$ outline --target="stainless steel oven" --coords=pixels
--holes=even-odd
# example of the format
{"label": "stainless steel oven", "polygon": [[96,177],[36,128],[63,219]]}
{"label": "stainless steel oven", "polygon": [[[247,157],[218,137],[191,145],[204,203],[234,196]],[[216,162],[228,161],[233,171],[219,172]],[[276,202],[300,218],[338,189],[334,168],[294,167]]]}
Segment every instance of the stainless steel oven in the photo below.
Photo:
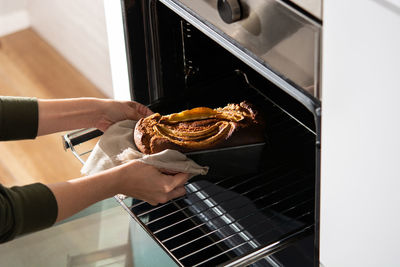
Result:
{"label": "stainless steel oven", "polygon": [[[186,187],[188,192],[186,196],[155,207],[138,200],[128,203],[118,200],[135,221],[132,232],[134,261],[139,265],[154,266],[178,265],[185,266],[319,266],[320,120],[320,86],[321,14],[293,1],[263,0],[220,1],[214,0],[125,0],[115,11],[122,20],[109,36],[114,55],[120,55],[119,60],[112,60],[114,81],[129,92],[129,98],[148,105],[155,111],[165,114],[199,106],[217,107],[246,100],[254,104],[263,113],[266,123],[266,145],[256,151],[247,147],[236,149],[237,157],[229,157],[233,167],[224,166],[224,151],[215,151],[206,156],[221,167],[204,177],[194,177]],[[67,147],[71,147],[93,133],[85,132],[66,137]]]}

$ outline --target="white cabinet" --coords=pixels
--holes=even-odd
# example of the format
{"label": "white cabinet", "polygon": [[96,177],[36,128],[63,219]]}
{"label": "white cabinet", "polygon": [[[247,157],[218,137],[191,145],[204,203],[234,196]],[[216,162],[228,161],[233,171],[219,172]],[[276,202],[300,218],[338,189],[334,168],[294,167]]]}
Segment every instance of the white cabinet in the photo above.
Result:
{"label": "white cabinet", "polygon": [[325,266],[399,266],[398,251],[400,216],[399,206],[400,200],[399,190],[400,186],[400,104],[400,8],[386,1],[376,0],[324,1],[322,89],[321,219],[321,242],[320,261]]}

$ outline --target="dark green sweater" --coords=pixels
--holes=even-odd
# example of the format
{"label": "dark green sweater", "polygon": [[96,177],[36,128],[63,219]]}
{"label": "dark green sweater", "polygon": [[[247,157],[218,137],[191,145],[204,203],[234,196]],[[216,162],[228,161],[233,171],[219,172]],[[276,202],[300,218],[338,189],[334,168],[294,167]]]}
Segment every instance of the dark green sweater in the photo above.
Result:
{"label": "dark green sweater", "polygon": [[[58,211],[56,199],[50,189],[43,184],[39,183],[29,185],[6,188],[0,184],[0,243],[6,242],[20,235],[40,230],[53,225],[56,219]],[[8,97],[0,97],[0,141],[36,138],[38,127],[38,104],[36,98]]]}

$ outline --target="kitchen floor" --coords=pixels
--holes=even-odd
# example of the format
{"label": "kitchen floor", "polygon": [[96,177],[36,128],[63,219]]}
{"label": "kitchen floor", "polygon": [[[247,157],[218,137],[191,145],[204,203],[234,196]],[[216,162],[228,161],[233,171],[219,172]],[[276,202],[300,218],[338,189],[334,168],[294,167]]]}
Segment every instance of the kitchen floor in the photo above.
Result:
{"label": "kitchen floor", "polygon": [[[54,49],[43,40],[31,28],[9,35],[0,38],[0,95],[21,96],[32,96],[40,98],[61,98],[90,97],[106,97],[95,86],[70,64]],[[63,132],[39,137],[34,140],[0,142],[0,183],[6,186],[21,185],[36,182],[49,183],[66,180],[80,176],[81,163],[74,157],[70,151],[64,151],[61,139]],[[96,140],[92,140],[88,146],[94,145]]]}

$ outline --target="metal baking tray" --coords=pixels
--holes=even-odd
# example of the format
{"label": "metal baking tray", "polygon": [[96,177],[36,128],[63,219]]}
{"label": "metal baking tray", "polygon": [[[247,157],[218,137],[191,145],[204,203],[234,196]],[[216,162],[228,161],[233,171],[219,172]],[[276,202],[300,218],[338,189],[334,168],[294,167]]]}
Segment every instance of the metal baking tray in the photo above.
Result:
{"label": "metal baking tray", "polygon": [[[205,150],[193,152],[185,153],[189,158],[193,160],[198,164],[202,166],[207,166],[210,168],[207,175],[219,177],[224,176],[231,176],[249,174],[259,171],[261,161],[262,157],[269,154],[270,147],[267,141],[253,144]],[[70,149],[79,160],[84,164],[85,161],[82,156],[91,152],[92,151],[86,151],[83,153],[79,153],[75,150],[75,146],[102,134],[99,130],[91,129],[84,129],[69,133],[63,136],[64,149]]]}
{"label": "metal baking tray", "polygon": [[203,166],[207,166],[210,168],[207,175],[220,177],[221,176],[232,176],[252,173],[259,171],[262,156],[268,148],[267,144],[265,142],[261,143],[257,143],[253,144],[230,147],[206,150],[186,153],[187,156],[198,164]]}

